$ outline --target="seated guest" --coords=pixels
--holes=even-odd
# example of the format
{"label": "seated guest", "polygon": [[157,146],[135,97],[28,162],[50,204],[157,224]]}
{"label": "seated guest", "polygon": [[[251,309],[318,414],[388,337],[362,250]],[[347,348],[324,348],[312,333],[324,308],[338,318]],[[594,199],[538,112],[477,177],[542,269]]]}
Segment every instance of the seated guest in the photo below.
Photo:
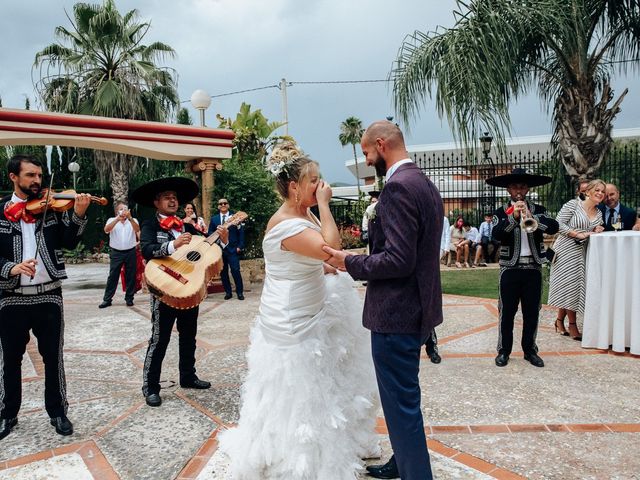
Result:
{"label": "seated guest", "polygon": [[484,222],[480,225],[479,234],[482,253],[485,260],[478,265],[484,266],[491,261],[491,257],[489,253],[489,245],[493,245],[493,256],[494,262],[499,250],[499,242],[492,238],[492,229],[493,231],[492,217],[493,217],[491,213],[485,213],[484,218]]}
{"label": "seated guest", "polygon": [[464,219],[460,216],[456,221],[450,228],[450,242],[449,251],[456,251],[456,268],[462,268],[461,262],[464,258],[464,247],[463,243],[465,240]]}
{"label": "seated guest", "polygon": [[604,202],[598,206],[603,218],[605,231],[622,230],[640,230],[640,223],[634,210],[621,204],[619,200],[620,195],[616,185],[608,183],[606,186]]}
{"label": "seated guest", "polygon": [[475,253],[478,249],[479,244],[478,241],[478,229],[474,227],[467,221],[463,225],[465,232],[465,239],[464,244],[465,250],[465,267],[469,267],[469,263],[470,257],[473,253],[475,259],[478,255]]}

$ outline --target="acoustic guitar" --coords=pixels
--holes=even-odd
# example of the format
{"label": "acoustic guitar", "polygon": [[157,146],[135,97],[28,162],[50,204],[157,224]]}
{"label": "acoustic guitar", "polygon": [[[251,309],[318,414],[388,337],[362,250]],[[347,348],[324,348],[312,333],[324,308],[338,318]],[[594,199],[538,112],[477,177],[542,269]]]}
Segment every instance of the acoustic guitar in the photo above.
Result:
{"label": "acoustic guitar", "polygon": [[[189,309],[195,307],[201,303],[207,295],[207,286],[211,279],[221,271],[223,263],[221,249],[216,243],[220,235],[215,231],[210,237],[192,236],[190,244],[179,247],[172,255],[162,258],[153,259],[148,262],[145,269],[145,277],[149,291],[158,297],[161,302],[178,309]],[[223,226],[240,225],[248,216],[245,212],[237,212],[226,221]]]}

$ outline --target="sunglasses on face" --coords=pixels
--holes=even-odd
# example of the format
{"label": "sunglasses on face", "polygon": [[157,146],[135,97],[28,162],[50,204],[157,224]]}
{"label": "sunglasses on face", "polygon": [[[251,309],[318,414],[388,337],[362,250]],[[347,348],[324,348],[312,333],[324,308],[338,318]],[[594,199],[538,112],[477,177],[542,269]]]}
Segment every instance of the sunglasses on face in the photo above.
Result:
{"label": "sunglasses on face", "polygon": [[218,206],[228,205],[228,202],[220,202],[219,201]]}

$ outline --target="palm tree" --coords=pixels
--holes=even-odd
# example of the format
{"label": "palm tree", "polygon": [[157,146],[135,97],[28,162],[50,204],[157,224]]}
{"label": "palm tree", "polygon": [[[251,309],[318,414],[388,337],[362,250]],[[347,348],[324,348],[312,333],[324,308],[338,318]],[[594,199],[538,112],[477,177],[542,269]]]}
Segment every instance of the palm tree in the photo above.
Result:
{"label": "palm tree", "polygon": [[253,160],[262,162],[273,145],[280,140],[293,138],[289,136],[281,136],[273,135],[276,130],[286,124],[282,122],[269,122],[260,109],[251,111],[251,105],[243,102],[235,119],[226,118],[218,114],[219,127],[232,129],[235,135],[233,143],[236,150],[239,161]]}
{"label": "palm tree", "polygon": [[[40,79],[36,86],[43,101],[48,109],[61,112],[153,121],[165,121],[179,102],[172,72],[156,65],[156,61],[174,57],[175,53],[171,47],[158,41],[146,46],[142,42],[151,24],[138,22],[138,12],[134,9],[121,16],[112,0],[105,0],[102,5],[78,3],[73,6],[73,19],[69,18],[72,29],[59,25],[54,32],[60,43],[53,43],[36,54],[34,65],[34,70],[39,68]],[[129,175],[136,169],[137,158],[113,152],[95,151],[96,166],[103,182],[106,177],[111,181],[114,200],[127,200]]]}
{"label": "palm tree", "polygon": [[355,165],[358,196],[359,200],[361,198],[360,179],[359,174],[357,153],[356,152],[356,145],[360,144],[361,139],[364,132],[361,120],[356,117],[349,117],[340,124],[340,129],[339,140],[342,146],[352,144]]}
{"label": "palm tree", "polygon": [[594,176],[610,148],[612,123],[626,94],[626,88],[615,100],[610,81],[613,73],[625,73],[630,67],[637,68],[640,63],[640,10],[638,0],[472,0],[468,2],[459,1],[455,27],[425,34],[417,31],[406,38],[401,47],[391,74],[396,109],[405,123],[416,114],[426,98],[432,96],[432,89],[436,86],[435,101],[439,115],[447,117],[457,139],[471,147],[475,133],[488,128],[493,131],[503,150],[505,133],[510,131],[509,104],[523,94],[536,90],[546,111],[552,110],[553,144],[572,178]]}

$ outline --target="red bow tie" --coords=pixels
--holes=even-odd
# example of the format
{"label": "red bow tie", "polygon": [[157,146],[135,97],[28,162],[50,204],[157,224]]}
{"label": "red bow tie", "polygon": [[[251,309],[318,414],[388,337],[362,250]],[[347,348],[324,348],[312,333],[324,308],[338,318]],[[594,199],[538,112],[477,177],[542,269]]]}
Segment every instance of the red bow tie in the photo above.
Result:
{"label": "red bow tie", "polygon": [[19,222],[21,219],[27,223],[35,223],[37,220],[37,218],[29,213],[26,209],[26,202],[20,202],[14,203],[8,202],[5,206],[4,211],[5,217],[9,220],[13,222]]}
{"label": "red bow tie", "polygon": [[168,231],[173,229],[181,232],[183,227],[183,221],[176,216],[170,216],[163,218],[160,222],[160,227],[164,230]]}
{"label": "red bow tie", "polygon": [[505,212],[507,215],[511,215],[514,211],[514,206],[512,205],[508,207],[505,211]]}

